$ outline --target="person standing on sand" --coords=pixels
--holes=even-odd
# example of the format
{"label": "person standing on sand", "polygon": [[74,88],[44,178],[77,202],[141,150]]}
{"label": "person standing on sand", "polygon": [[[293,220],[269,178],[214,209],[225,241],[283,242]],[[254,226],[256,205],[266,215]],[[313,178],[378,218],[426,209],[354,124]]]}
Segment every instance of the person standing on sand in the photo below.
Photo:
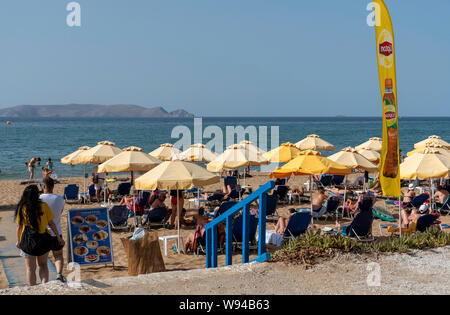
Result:
{"label": "person standing on sand", "polygon": [[34,157],[27,163],[26,161],[25,164],[28,168],[28,170],[30,173],[29,179],[30,181],[33,180],[34,176],[35,166],[36,161],[40,166],[40,161],[41,161],[40,157]]}
{"label": "person standing on sand", "polygon": [[[51,177],[47,177],[43,179],[42,185],[44,193],[40,195],[40,200],[46,203],[50,208],[54,215],[53,221],[55,224],[59,235],[62,239],[62,232],[60,220],[64,207],[64,199],[60,196],[53,193],[54,185],[54,181]],[[52,232],[50,227],[47,227],[48,231],[52,234],[53,241],[53,245],[51,249],[55,260],[55,266],[58,274],[56,280],[63,282],[67,282],[62,274],[64,261],[63,258],[63,246],[58,241],[56,235]]]}
{"label": "person standing on sand", "polygon": [[[36,267],[39,266],[39,275],[42,283],[48,282],[49,272],[47,263],[48,259],[48,253],[52,247],[51,238],[46,226],[50,226],[51,230],[55,233],[58,242],[61,246],[65,245],[64,241],[60,236],[53,220],[54,216],[48,205],[39,199],[39,191],[37,185],[30,185],[25,188],[22,196],[16,208],[15,213],[17,240],[16,247],[20,249],[20,255],[25,258],[27,282],[30,286],[36,285]],[[27,237],[36,242],[26,242]],[[22,239],[25,235],[26,238]]]}

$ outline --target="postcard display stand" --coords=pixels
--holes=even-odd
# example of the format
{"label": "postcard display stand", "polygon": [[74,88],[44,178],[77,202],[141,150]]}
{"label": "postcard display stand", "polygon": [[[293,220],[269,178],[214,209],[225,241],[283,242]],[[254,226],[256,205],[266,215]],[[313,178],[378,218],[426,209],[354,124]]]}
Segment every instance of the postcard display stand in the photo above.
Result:
{"label": "postcard display stand", "polygon": [[96,208],[94,209],[73,209],[68,212],[68,256],[71,261],[79,264],[80,266],[111,263],[114,268],[112,241],[109,220],[108,209],[104,208]]}

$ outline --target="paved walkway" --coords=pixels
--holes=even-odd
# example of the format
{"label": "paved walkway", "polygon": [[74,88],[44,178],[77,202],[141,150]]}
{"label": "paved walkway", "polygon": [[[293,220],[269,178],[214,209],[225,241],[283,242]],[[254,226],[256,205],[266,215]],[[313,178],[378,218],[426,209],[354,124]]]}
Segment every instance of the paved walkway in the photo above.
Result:
{"label": "paved walkway", "polygon": [[[16,246],[16,224],[13,222],[14,212],[4,212],[0,221],[0,260],[3,266],[4,272],[7,278],[10,287],[26,285],[26,270],[24,258],[19,255],[19,250]],[[50,260],[48,261],[49,269],[49,280],[55,280],[57,275],[55,265]],[[37,277],[39,282],[39,275]],[[38,270],[35,272],[38,274]]]}

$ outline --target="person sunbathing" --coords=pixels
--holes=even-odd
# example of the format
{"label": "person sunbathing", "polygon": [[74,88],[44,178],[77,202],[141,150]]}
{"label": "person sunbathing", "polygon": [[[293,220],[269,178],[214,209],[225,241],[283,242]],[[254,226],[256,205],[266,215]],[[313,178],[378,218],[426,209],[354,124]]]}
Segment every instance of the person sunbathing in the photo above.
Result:
{"label": "person sunbathing", "polygon": [[133,208],[134,202],[134,198],[131,196],[123,196],[120,202],[119,201],[119,205],[126,205],[129,210],[132,210]]}
{"label": "person sunbathing", "polygon": [[350,213],[355,214],[358,209],[358,207],[359,201],[355,201],[354,204],[351,199],[347,199],[344,206],[344,210],[348,211]]}
{"label": "person sunbathing", "polygon": [[312,202],[312,207],[313,211],[317,211],[322,208],[322,207],[324,203],[327,199],[327,195],[325,193],[325,189],[322,187],[320,187],[317,193],[313,195]]}
{"label": "person sunbathing", "polygon": [[284,233],[291,217],[292,215],[296,213],[296,210],[294,208],[290,208],[292,209],[289,209],[289,213],[287,218],[280,217],[275,227],[275,233],[282,235],[284,235]]}

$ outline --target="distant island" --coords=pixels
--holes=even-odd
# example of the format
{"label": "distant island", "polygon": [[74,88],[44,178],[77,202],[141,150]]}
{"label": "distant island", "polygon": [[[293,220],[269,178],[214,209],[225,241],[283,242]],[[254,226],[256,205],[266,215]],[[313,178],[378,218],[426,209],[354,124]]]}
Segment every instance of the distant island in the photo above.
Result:
{"label": "distant island", "polygon": [[175,110],[170,112],[166,111],[163,107],[146,107],[134,105],[127,105],[123,104],[113,105],[81,104],[69,104],[65,105],[21,105],[0,109],[0,117],[4,117],[43,118],[139,118],[158,118],[162,117],[171,118],[188,118],[195,116],[182,109]]}

